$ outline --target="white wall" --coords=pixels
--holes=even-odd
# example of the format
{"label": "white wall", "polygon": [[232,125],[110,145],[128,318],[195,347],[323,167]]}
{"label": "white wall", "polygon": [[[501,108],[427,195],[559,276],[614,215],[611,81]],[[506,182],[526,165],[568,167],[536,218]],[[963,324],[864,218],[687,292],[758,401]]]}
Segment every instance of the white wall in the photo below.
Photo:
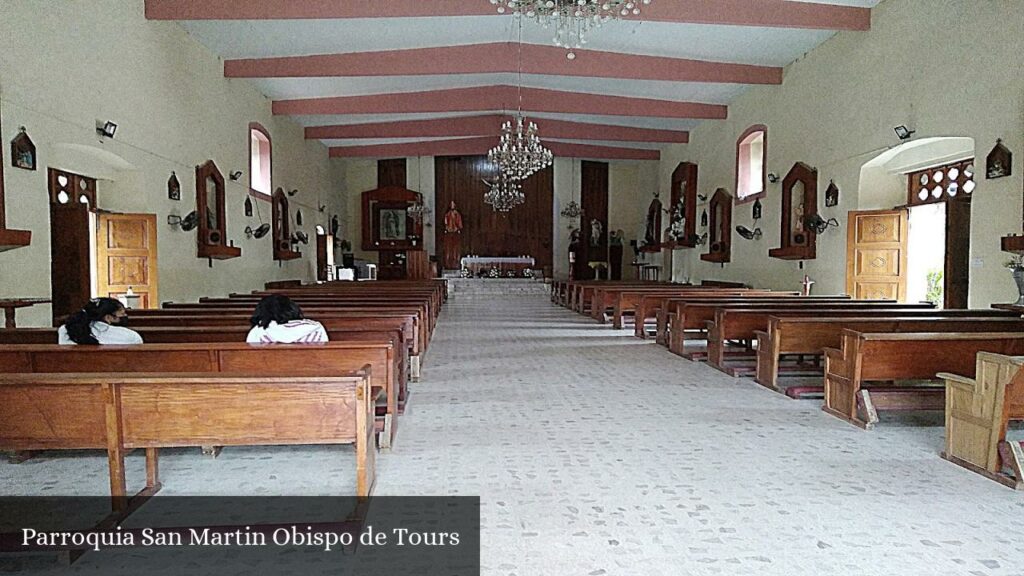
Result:
{"label": "white wall", "polygon": [[[315,224],[327,224],[327,215],[341,210],[336,195],[332,194],[326,149],[319,143],[305,140],[302,128],[291,120],[271,115],[271,103],[246,81],[223,78],[222,62],[174,23],[145,21],[143,1],[6,0],[0,4],[0,105],[2,109],[2,144],[6,147],[23,124],[38,148],[37,170],[33,172],[11,168],[5,153],[8,226],[33,231],[32,246],[0,253],[0,296],[42,297],[50,294],[50,245],[46,167],[62,168],[100,179],[98,206],[108,211],[157,213],[160,300],[190,300],[202,296],[261,288],[265,281],[288,278],[313,279],[315,264],[315,243],[303,248],[304,258],[280,265],[272,260],[271,238],[245,239],[243,205],[248,189],[248,124],[256,120],[269,130],[273,144],[273,185],[301,191],[291,199],[292,208],[303,210],[305,232],[313,238]],[[167,214],[186,214],[195,207],[194,167],[212,158],[224,174],[237,169],[247,172],[240,182],[227,184],[228,238],[243,250],[241,258],[214,262],[213,268],[197,257],[195,232],[184,233],[165,224]],[[50,313],[48,306],[19,311],[19,325],[47,325]],[[102,140],[95,134],[96,119],[115,121],[119,126],[114,140]],[[182,185],[182,202],[168,201],[165,183],[174,170]],[[264,222],[270,220],[270,203],[260,202]],[[329,205],[325,215],[318,214],[317,205]]]}
{"label": "white wall", "polygon": [[[873,190],[858,197],[861,166],[897,142],[891,128],[902,123],[917,130],[916,138],[943,136],[970,137],[976,142],[975,156],[981,163],[999,137],[1017,157],[1013,176],[996,180],[980,179],[973,199],[970,304],[974,307],[1015,300],[1016,288],[1002,264],[1008,256],[999,251],[999,236],[1020,231],[1024,145],[1024,24],[1018,0],[947,0],[940,2],[885,0],[873,10],[871,32],[842,32],[787,68],[783,85],[753,88],[730,105],[728,120],[704,122],[691,136],[691,144],[666,147],[660,169],[662,193],[667,193],[670,173],[681,159],[699,163],[701,195],[719,188],[735,189],[735,140],[750,124],[768,125],[768,170],[782,176],[799,160],[819,169],[819,208],[824,218],[838,217],[844,227],[819,236],[817,258],[799,271],[797,263],[767,258],[767,250],[779,245],[780,184],[769,185],[762,224],[765,236],[760,242],[746,241],[733,233],[732,263],[724,267],[699,261],[700,250],[678,251],[676,277],[739,279],[762,287],[796,289],[805,271],[816,281],[815,293],[835,293],[845,291],[846,212],[860,208],[891,207],[905,203],[906,187],[892,186],[885,191]],[[824,209],[823,190],[833,178],[841,190],[840,206]],[[734,225],[750,221],[750,205],[741,205],[734,211]]]}
{"label": "white wall", "polygon": [[[648,204],[658,186],[659,163],[651,161],[611,161],[609,167],[609,230],[623,229],[626,235],[623,263],[625,277],[631,277],[633,270],[628,264],[633,259],[628,240],[634,239],[644,220]],[[373,159],[331,159],[332,170],[337,176],[347,209],[347,225],[343,225],[344,237],[352,239],[358,257],[376,261],[376,252],[365,253],[358,249],[361,227],[361,193],[377,187],[377,161]],[[580,159],[556,158],[554,164],[553,239],[553,272],[556,278],[568,277],[569,221],[560,217],[561,210],[572,200],[580,203]],[[424,201],[433,211],[428,221],[435,227],[448,207],[435,205],[435,158],[430,156],[407,158],[407,187],[424,195]],[[436,254],[433,227],[425,227],[426,246],[429,253]]]}

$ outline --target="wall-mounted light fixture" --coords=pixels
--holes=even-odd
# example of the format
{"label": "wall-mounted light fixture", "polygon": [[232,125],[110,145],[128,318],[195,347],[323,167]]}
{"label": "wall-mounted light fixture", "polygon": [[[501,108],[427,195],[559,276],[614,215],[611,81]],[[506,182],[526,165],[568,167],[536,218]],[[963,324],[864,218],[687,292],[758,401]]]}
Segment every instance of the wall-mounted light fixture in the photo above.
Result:
{"label": "wall-mounted light fixture", "polygon": [[243,173],[242,171],[238,170],[229,173],[229,179],[232,181],[237,181],[242,177]]}
{"label": "wall-mounted light fixture", "polygon": [[780,179],[778,175],[777,174],[773,172],[768,172],[767,177],[768,181],[773,184],[778,183]]}
{"label": "wall-mounted light fixture", "polygon": [[247,237],[259,239],[264,237],[271,229],[271,224],[264,223],[254,229],[250,226],[246,226],[245,233]]}
{"label": "wall-mounted light fixture", "polygon": [[115,122],[98,120],[96,122],[96,130],[98,135],[108,138],[114,138],[118,126]]}
{"label": "wall-mounted light fixture", "polygon": [[894,127],[894,131],[897,136],[901,141],[905,141],[911,138],[913,134],[915,134],[917,130],[910,130],[907,126],[903,125],[898,126]]}
{"label": "wall-mounted light fixture", "polygon": [[289,191],[288,190],[287,195],[290,197],[294,196],[299,192],[298,189],[294,189]]}

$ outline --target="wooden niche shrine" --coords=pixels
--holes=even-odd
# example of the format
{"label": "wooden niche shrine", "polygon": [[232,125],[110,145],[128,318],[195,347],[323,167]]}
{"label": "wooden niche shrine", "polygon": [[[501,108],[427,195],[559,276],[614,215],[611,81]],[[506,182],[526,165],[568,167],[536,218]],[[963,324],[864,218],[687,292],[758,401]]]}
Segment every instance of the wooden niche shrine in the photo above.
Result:
{"label": "wooden niche shrine", "polygon": [[701,259],[708,262],[727,263],[731,261],[731,241],[733,198],[724,188],[718,188],[710,200],[708,208],[710,216],[709,227],[708,252],[701,255]]}
{"label": "wooden niche shrine", "polygon": [[4,161],[2,147],[0,147],[0,252],[14,249],[30,245],[31,239],[31,231],[8,229],[6,225],[5,200],[4,175]]}
{"label": "wooden niche shrine", "polygon": [[225,191],[225,180],[212,159],[201,165],[196,167],[196,207],[198,219],[198,257],[203,258],[223,260],[239,257],[242,249],[228,244],[226,230]]}
{"label": "wooden niche shrine", "polygon": [[816,233],[806,225],[807,219],[817,215],[817,171],[804,163],[797,162],[782,181],[781,246],[769,250],[769,257],[787,260],[810,260],[816,258]]}
{"label": "wooden niche shrine", "polygon": [[273,258],[278,261],[294,260],[301,257],[301,253],[292,249],[289,215],[289,202],[286,194],[282,188],[278,187],[272,195],[272,216]]}
{"label": "wooden niche shrine", "polygon": [[423,244],[423,221],[408,209],[423,203],[422,194],[399,186],[385,186],[362,193],[362,250],[378,252],[378,278],[382,280],[430,277],[423,271],[428,265]]}
{"label": "wooden niche shrine", "polygon": [[[671,200],[670,213],[671,218],[670,233],[672,248],[696,248],[698,237],[696,233],[698,168],[697,163],[683,162],[677,166],[672,175],[670,196]],[[681,236],[674,228],[680,216],[683,220]]]}

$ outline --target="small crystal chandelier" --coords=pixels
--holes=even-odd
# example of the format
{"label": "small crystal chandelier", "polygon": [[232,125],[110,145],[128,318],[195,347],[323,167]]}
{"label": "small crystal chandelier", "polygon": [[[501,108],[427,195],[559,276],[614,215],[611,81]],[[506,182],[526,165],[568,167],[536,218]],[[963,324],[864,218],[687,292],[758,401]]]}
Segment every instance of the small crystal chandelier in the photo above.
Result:
{"label": "small crystal chandelier", "polygon": [[534,20],[546,29],[555,28],[555,36],[552,41],[558,46],[568,49],[567,59],[575,59],[574,49],[580,49],[587,42],[586,37],[594,28],[599,28],[609,20],[629,16],[638,16],[641,11],[640,5],[648,5],[651,0],[490,0],[491,4],[497,6],[498,13],[503,14],[509,11],[520,17],[525,16]]}
{"label": "small crystal chandelier", "polygon": [[488,152],[488,160],[498,168],[504,176],[511,180],[519,181],[525,179],[534,173],[547,167],[553,163],[553,153],[542,145],[537,134],[537,127],[535,123],[530,122],[524,126],[524,119],[520,113],[516,115],[514,129],[511,121],[506,121],[503,125],[499,145]]}
{"label": "small crystal chandelier", "polygon": [[484,200],[486,204],[491,205],[495,212],[508,212],[513,208],[525,202],[525,196],[519,183],[507,177],[504,173],[500,173],[497,179],[492,182],[483,180],[489,187],[489,191],[484,194]]}

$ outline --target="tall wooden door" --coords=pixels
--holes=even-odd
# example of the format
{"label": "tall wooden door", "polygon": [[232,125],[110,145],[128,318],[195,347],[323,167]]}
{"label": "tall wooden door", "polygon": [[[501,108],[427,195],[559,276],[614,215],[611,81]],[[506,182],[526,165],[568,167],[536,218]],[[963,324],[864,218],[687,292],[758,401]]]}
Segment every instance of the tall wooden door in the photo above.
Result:
{"label": "tall wooden door", "polygon": [[102,213],[98,216],[96,245],[97,253],[97,291],[100,296],[118,297],[125,294],[129,287],[139,297],[139,308],[156,308],[158,301],[156,214],[124,214]]}
{"label": "tall wooden door", "polygon": [[907,274],[908,210],[890,210],[886,211],[850,211],[848,222],[847,279],[847,292],[855,298],[864,299],[893,299],[904,302],[906,296]]}
{"label": "tall wooden door", "polygon": [[83,176],[51,168],[48,172],[50,204],[51,292],[53,326],[60,326],[67,316],[81,309],[91,297],[91,211],[95,208],[96,192],[96,180]]}
{"label": "tall wooden door", "polygon": [[947,200],[946,205],[946,245],[944,273],[944,309],[967,309],[969,301],[970,237],[971,203],[968,196],[966,200]]}

